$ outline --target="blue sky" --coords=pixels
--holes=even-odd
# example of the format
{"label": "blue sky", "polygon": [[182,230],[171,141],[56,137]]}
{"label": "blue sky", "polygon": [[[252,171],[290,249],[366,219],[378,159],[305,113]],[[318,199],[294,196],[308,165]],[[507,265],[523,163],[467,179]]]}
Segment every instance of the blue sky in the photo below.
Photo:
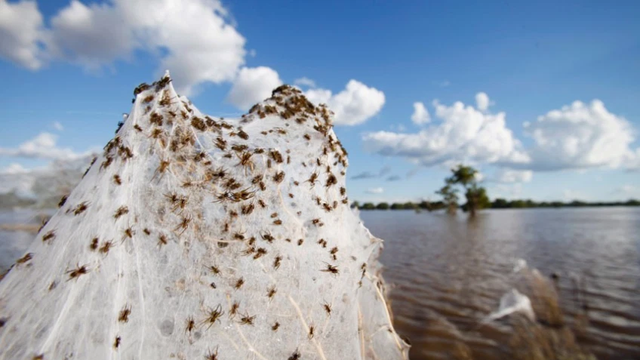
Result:
{"label": "blue sky", "polygon": [[[538,200],[599,200],[640,198],[640,44],[640,3],[632,1],[448,2],[402,1],[238,1],[119,0],[90,2],[0,0],[0,76],[5,84],[0,89],[0,173],[25,172],[45,166],[53,159],[73,159],[108,142],[122,114],[129,111],[133,88],[141,82],[151,82],[168,66],[178,87],[205,113],[228,117],[239,116],[246,108],[245,100],[263,99],[272,87],[305,78],[314,82],[299,85],[313,101],[326,102],[336,111],[336,132],[350,154],[349,198],[362,201],[402,201],[432,198],[452,164],[462,161],[480,168],[490,197],[531,198]],[[428,114],[413,112],[418,101]],[[193,11],[171,7],[178,4]]]}

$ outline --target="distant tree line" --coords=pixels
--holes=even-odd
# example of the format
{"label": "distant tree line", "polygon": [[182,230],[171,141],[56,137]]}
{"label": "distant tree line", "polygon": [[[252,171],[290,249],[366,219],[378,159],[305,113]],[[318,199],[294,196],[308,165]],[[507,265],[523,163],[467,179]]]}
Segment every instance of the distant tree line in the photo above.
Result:
{"label": "distant tree line", "polygon": [[[551,208],[574,207],[596,207],[619,206],[640,206],[640,200],[632,199],[627,201],[609,202],[588,202],[580,201],[562,202],[558,201],[548,202],[538,202],[528,199],[509,200],[498,198],[487,204],[486,208],[500,209],[519,208]],[[383,202],[375,204],[370,202],[361,204],[355,200],[351,207],[356,207],[362,210],[416,210],[416,209],[429,211],[444,210],[448,209],[447,203],[440,201],[436,201],[432,202],[428,201],[397,203],[390,203]]]}
{"label": "distant tree line", "polygon": [[[398,203],[390,203],[383,202],[376,204],[369,202],[362,204],[357,202],[352,203],[352,207],[356,207],[362,210],[423,210],[432,211],[445,209],[449,214],[454,215],[458,209],[469,212],[470,216],[475,216],[477,210],[489,208],[499,209],[512,208],[546,208],[602,206],[640,206],[640,201],[633,199],[623,202],[587,202],[575,200],[570,202],[538,202],[528,199],[509,200],[498,198],[491,202],[484,188],[477,184],[478,171],[469,166],[459,165],[451,170],[452,176],[445,178],[445,185],[435,193],[443,197],[441,201],[430,202],[430,201]],[[460,187],[464,192],[466,202],[461,207],[458,203]]]}

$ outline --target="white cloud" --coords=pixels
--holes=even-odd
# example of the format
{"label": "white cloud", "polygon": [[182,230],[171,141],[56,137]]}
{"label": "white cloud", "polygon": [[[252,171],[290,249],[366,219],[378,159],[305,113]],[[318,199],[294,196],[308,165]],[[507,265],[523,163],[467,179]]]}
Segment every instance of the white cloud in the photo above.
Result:
{"label": "white cloud", "polygon": [[261,101],[269,97],[274,89],[282,84],[277,72],[270,68],[266,67],[246,68],[241,69],[237,77],[234,82],[228,97],[228,101],[237,107],[242,110],[247,110],[256,103]]}
{"label": "white cloud", "polygon": [[335,113],[334,120],[334,125],[355,125],[363,123],[378,113],[382,108],[385,102],[385,96],[383,92],[368,86],[356,80],[350,80],[347,84],[345,90],[333,95],[330,90],[322,89],[310,89],[305,92],[306,97],[311,101],[317,104],[325,103]]}
{"label": "white cloud", "polygon": [[537,170],[581,169],[597,167],[633,167],[638,160],[639,150],[634,151],[629,147],[634,140],[634,132],[630,123],[623,118],[609,112],[600,100],[594,100],[589,104],[577,101],[558,110],[553,110],[538,118],[536,122],[525,124],[526,131],[536,144],[529,150],[532,159],[531,168]]}
{"label": "white cloud", "polygon": [[521,143],[517,140],[506,126],[505,119],[505,113],[491,114],[482,112],[471,106],[466,106],[461,102],[457,102],[450,106],[446,106],[434,101],[435,117],[441,119],[441,122],[424,129],[417,133],[408,134],[383,131],[365,134],[363,138],[365,149],[387,156],[396,156],[403,157],[414,163],[427,166],[455,162],[468,162],[497,163],[501,162],[522,163],[528,161],[527,155],[523,152]]}
{"label": "white cloud", "polygon": [[533,175],[533,171],[529,170],[523,170],[503,169],[499,169],[496,174],[494,180],[498,182],[505,183],[512,183],[531,182]]}
{"label": "white cloud", "polygon": [[492,113],[487,109],[493,103],[484,92],[476,95],[477,108],[457,101],[449,107],[434,100],[435,118],[443,120],[416,133],[404,133],[389,131],[381,131],[364,134],[363,139],[365,149],[385,156],[402,157],[415,164],[424,166],[456,164],[462,162],[480,164],[494,164],[505,168],[492,180],[504,182],[530,181],[533,171],[552,171],[568,169],[585,169],[601,167],[622,167],[632,170],[640,169],[640,148],[632,149],[635,131],[626,119],[609,112],[601,101],[595,100],[588,105],[578,101],[538,117],[537,121],[523,123],[527,134],[533,139],[533,145],[526,149],[506,125],[506,116],[504,112]]}
{"label": "white cloud", "polygon": [[1,170],[0,169],[0,174],[5,175],[12,175],[23,174],[29,171],[21,165],[17,163],[13,163],[8,166],[8,167]]}
{"label": "white cloud", "polygon": [[64,129],[63,125],[60,122],[56,121],[51,125],[55,128],[53,129],[55,129],[59,131],[63,131]]}
{"label": "white cloud", "polygon": [[[233,80],[242,65],[246,54],[244,37],[229,22],[226,10],[218,0],[113,0],[107,3],[86,5],[76,0],[58,12],[50,21],[51,28],[41,32],[42,16],[32,1],[8,5],[5,0],[0,0],[0,55],[35,70],[45,61],[53,59],[68,61],[92,69],[110,65],[116,60],[131,59],[136,51],[146,51],[160,57],[160,66],[157,71],[158,75],[169,69],[172,73],[178,91],[188,95],[196,86],[205,82],[219,83]],[[38,50],[38,40],[46,43],[46,53]]]}
{"label": "white cloud", "polygon": [[43,18],[38,9],[35,1],[22,1],[9,3],[5,0],[0,0],[0,56],[20,65],[33,70],[39,69],[43,65],[41,49],[41,43],[44,39],[43,26]]}
{"label": "white cloud", "polygon": [[305,87],[315,88],[316,86],[315,81],[306,77],[302,77],[294,80],[294,84],[300,86],[307,86]]}
{"label": "white cloud", "polygon": [[476,103],[477,108],[481,111],[483,111],[487,110],[490,105],[490,100],[487,94],[483,92],[478,92],[475,97]]}
{"label": "white cloud", "polygon": [[430,116],[428,111],[422,102],[416,102],[414,104],[413,103],[414,111],[411,117],[411,119],[414,123],[418,125],[425,124],[429,122],[430,122]]}
{"label": "white cloud", "polygon": [[56,146],[58,136],[50,133],[43,132],[36,136],[36,137],[21,144],[16,148],[0,148],[0,156],[11,157],[37,158],[41,159],[60,160],[70,161],[88,156],[92,152],[77,153],[70,149],[66,148],[60,148]]}
{"label": "white cloud", "polygon": [[367,193],[372,194],[381,194],[385,191],[384,190],[382,187],[378,187],[376,188],[371,188],[366,191]]}

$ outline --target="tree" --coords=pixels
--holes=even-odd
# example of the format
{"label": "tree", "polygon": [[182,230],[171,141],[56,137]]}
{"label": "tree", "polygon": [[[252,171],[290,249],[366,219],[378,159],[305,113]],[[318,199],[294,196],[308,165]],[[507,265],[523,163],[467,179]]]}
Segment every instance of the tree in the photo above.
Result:
{"label": "tree", "polygon": [[468,187],[465,194],[467,201],[464,207],[469,212],[472,217],[476,215],[476,211],[480,209],[491,207],[491,204],[484,187],[478,187],[475,183]]}
{"label": "tree", "polygon": [[358,201],[354,201],[351,205],[351,208],[359,208],[360,206]]}
{"label": "tree", "polygon": [[444,197],[444,201],[447,205],[448,213],[455,214],[457,207],[457,198],[455,185],[461,185],[465,191],[465,197],[467,201],[463,206],[463,211],[469,211],[471,217],[475,216],[477,210],[492,206],[486,193],[486,189],[477,185],[478,171],[471,167],[460,164],[455,168],[451,169],[452,175],[445,179],[445,186],[436,192]]}
{"label": "tree", "polygon": [[403,205],[399,203],[393,203],[390,208],[392,209],[390,210],[401,210],[403,209]]}
{"label": "tree", "polygon": [[390,207],[388,203],[384,202],[380,203],[376,206],[376,209],[381,210],[389,210]]}
{"label": "tree", "polygon": [[453,187],[452,184],[447,183],[446,185],[436,192],[438,194],[442,196],[445,204],[447,208],[447,212],[452,215],[456,214],[458,206],[457,202],[458,198],[457,194],[458,190]]}
{"label": "tree", "polygon": [[365,203],[364,203],[360,209],[363,210],[374,210],[376,208],[374,204],[369,202]]}

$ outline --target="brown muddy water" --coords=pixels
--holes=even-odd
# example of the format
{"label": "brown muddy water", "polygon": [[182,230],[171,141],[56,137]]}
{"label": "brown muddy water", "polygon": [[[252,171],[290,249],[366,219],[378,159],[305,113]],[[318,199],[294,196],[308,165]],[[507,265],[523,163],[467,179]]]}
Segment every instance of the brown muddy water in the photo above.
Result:
{"label": "brown muddy water", "polygon": [[[385,247],[381,258],[397,331],[412,342],[411,359],[593,359],[589,357],[573,356],[572,349],[565,353],[536,353],[542,338],[549,334],[563,334],[553,338],[560,347],[572,347],[572,341],[599,359],[640,359],[640,208],[584,208],[567,209],[486,210],[470,221],[463,213],[453,218],[442,213],[417,213],[410,211],[362,211],[361,218],[374,235],[385,240]],[[563,320],[559,322],[539,312],[541,297],[530,297],[536,314],[536,322],[519,321],[517,314],[487,323],[481,321],[498,309],[501,296],[515,288],[528,295],[524,273],[535,274],[538,269],[540,277],[556,289]],[[34,239],[34,234],[21,231],[5,231],[0,228],[0,270],[5,270],[21,256]],[[38,224],[40,220],[33,211],[0,211],[0,224]],[[526,260],[527,268],[514,273],[514,267],[522,267]],[[548,280],[551,274],[557,274],[557,281]],[[523,332],[523,323],[527,336],[514,336]]]}
{"label": "brown muddy water", "polygon": [[[538,319],[530,327],[539,327],[537,336],[545,332],[570,333],[578,346],[600,359],[640,359],[640,208],[584,208],[568,209],[486,210],[470,221],[463,213],[453,218],[443,213],[417,213],[410,211],[362,211],[361,218],[374,235],[386,241],[381,260],[385,267],[383,274],[388,285],[396,330],[412,342],[410,359],[512,359],[523,347],[523,341],[514,340],[514,315],[485,324],[481,321],[498,308],[501,296],[513,288],[521,289],[523,280],[513,268],[524,259],[528,266],[527,271],[535,273],[537,269],[541,278],[556,288],[563,319],[560,323],[550,324]],[[586,357],[571,356],[570,352],[553,358],[581,359]],[[521,357],[529,359],[548,358],[529,354]],[[529,350],[535,352],[538,347],[534,340]],[[561,337],[559,344],[565,346],[567,340]],[[555,281],[550,279],[553,273],[557,276]]]}

